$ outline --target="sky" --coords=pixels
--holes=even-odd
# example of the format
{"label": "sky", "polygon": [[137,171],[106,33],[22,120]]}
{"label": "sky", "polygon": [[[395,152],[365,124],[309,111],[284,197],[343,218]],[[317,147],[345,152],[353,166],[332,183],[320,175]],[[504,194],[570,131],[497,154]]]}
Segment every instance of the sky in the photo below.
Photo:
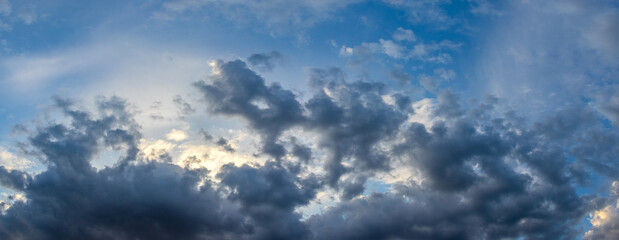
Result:
{"label": "sky", "polygon": [[35,0],[0,0],[0,239],[480,239],[619,239],[619,2],[611,0],[517,0],[501,1],[479,0],[169,0],[103,1]]}

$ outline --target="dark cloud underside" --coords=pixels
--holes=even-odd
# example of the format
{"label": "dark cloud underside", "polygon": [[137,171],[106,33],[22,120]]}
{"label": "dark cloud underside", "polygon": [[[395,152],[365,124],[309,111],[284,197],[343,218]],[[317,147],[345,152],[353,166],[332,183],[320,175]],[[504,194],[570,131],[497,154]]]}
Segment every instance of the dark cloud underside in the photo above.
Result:
{"label": "dark cloud underside", "polygon": [[[260,136],[260,152],[271,160],[261,165],[224,165],[212,179],[207,176],[209,169],[181,167],[160,159],[141,159],[139,152],[140,128],[127,108],[127,102],[118,98],[98,98],[96,114],[78,109],[70,100],[55,98],[55,106],[71,121],[37,126],[23,146],[24,152],[40,160],[46,169],[36,174],[0,167],[0,185],[24,194],[28,201],[15,201],[0,217],[0,238],[5,239],[504,239],[523,237],[527,239],[575,239],[582,233],[579,223],[589,213],[617,200],[614,196],[580,194],[578,190],[590,183],[592,174],[599,174],[613,180],[617,178],[618,134],[600,121],[601,115],[586,105],[563,108],[535,123],[528,123],[514,111],[498,111],[497,98],[489,97],[479,102],[466,102],[458,94],[448,91],[439,92],[430,114],[435,119],[431,125],[408,121],[409,116],[414,116],[412,96],[394,92],[384,84],[364,81],[347,82],[343,73],[335,68],[310,70],[311,95],[304,102],[294,93],[276,83],[269,83],[247,67],[245,61],[216,62],[216,73],[208,79],[194,84],[202,96],[209,113],[240,118],[246,122],[247,128]],[[323,189],[336,191],[341,202],[304,220],[297,208],[309,205]],[[364,194],[368,180],[381,174],[395,174],[395,170],[410,171],[412,177],[393,184],[383,193]],[[91,163],[100,153],[111,149],[123,153],[115,165],[96,170]],[[197,135],[229,152],[236,151],[225,137],[217,139],[202,130]],[[614,218],[594,235],[609,239],[617,234],[618,218]],[[182,115],[193,114],[194,108],[178,96],[173,99]],[[318,136],[312,145],[301,135],[290,137],[285,134],[293,130]],[[316,163],[324,171],[311,173],[307,167]],[[253,65],[261,64],[257,55],[249,60]],[[393,105],[384,100],[386,95],[394,99]]]}

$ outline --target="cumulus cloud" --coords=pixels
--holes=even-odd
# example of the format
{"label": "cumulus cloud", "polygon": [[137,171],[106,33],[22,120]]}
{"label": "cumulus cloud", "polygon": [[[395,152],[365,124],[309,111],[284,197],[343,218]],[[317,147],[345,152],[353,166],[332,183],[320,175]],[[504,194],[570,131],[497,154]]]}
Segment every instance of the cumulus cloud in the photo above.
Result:
{"label": "cumulus cloud", "polygon": [[[0,167],[0,185],[23,194],[26,200],[14,200],[0,217],[0,237],[7,238],[164,239],[168,238],[207,239],[498,239],[506,238],[571,239],[583,234],[580,223],[589,214],[594,227],[586,236],[614,236],[617,197],[600,194],[580,192],[593,178],[616,179],[619,166],[614,160],[619,153],[619,135],[597,120],[603,117],[588,104],[561,108],[541,119],[530,122],[501,104],[498,98],[489,96],[480,101],[470,101],[453,90],[440,90],[421,100],[404,92],[397,92],[382,83],[360,80],[348,81],[341,68],[309,69],[311,91],[303,98],[276,83],[269,83],[240,60],[214,62],[213,75],[192,85],[202,96],[209,113],[243,120],[247,130],[258,135],[260,152],[252,157],[263,157],[265,161],[232,161],[207,169],[202,166],[214,163],[216,157],[191,151],[204,146],[184,146],[186,150],[178,160],[165,153],[175,145],[161,140],[146,144],[125,101],[116,97],[97,99],[95,113],[76,107],[72,100],[55,98],[55,106],[68,121],[49,121],[33,128],[22,148],[25,153],[39,160],[44,167],[41,173],[33,173]],[[198,135],[227,159],[249,147],[222,137],[218,139],[202,130]],[[326,192],[333,193],[329,207],[304,218],[300,210],[323,198]],[[120,152],[117,163],[97,170],[91,163],[107,150]],[[174,141],[184,141],[193,133],[173,129],[168,138]],[[453,77],[448,70],[436,70],[438,76]],[[389,182],[381,182],[380,177],[396,174]],[[377,180],[382,189],[368,189]]]}
{"label": "cumulus cloud", "polygon": [[267,85],[262,77],[247,68],[246,63],[239,60],[230,62],[217,61],[214,66],[216,74],[211,76],[210,82],[201,81],[194,84],[201,92],[211,112],[233,116],[239,116],[246,120],[252,128],[261,133],[263,138],[262,151],[277,158],[283,157],[286,153],[284,147],[276,141],[283,131],[304,120],[301,104],[297,101],[295,95],[291,91],[284,89],[278,84]]}
{"label": "cumulus cloud", "polygon": [[[453,62],[452,54],[460,49],[463,44],[446,40],[442,40],[438,42],[425,42],[415,36],[412,30],[404,29],[400,27],[392,34],[392,40],[388,39],[380,39],[376,42],[365,42],[351,48],[343,44],[339,50],[339,56],[350,57],[349,64],[354,65],[359,65],[367,63],[376,58],[380,59],[386,55],[388,60],[397,61],[415,61],[420,64],[434,66],[449,64]],[[456,74],[452,71],[450,74],[447,69],[444,72],[436,73],[442,76],[447,76],[451,74]]]}
{"label": "cumulus cloud", "polygon": [[167,139],[175,141],[181,141],[185,140],[188,136],[187,135],[184,131],[175,129],[173,129],[166,135]]}
{"label": "cumulus cloud", "polygon": [[[312,178],[299,178],[274,163],[259,167],[244,166],[240,167],[227,166],[217,175],[223,188],[216,188],[212,182],[204,178],[209,171],[202,168],[190,169],[159,161],[138,161],[138,140],[141,134],[130,113],[126,112],[126,105],[120,98],[102,99],[98,103],[99,115],[78,109],[69,101],[57,99],[56,104],[71,121],[66,124],[54,123],[40,127],[30,136],[26,148],[31,154],[36,155],[46,168],[43,172],[33,175],[17,170],[10,171],[0,166],[0,185],[22,192],[27,200],[14,202],[0,217],[0,236],[5,239],[45,239],[68,238],[107,239],[167,239],[171,238],[198,239],[272,239],[276,237],[286,239],[307,237],[307,231],[294,210],[293,206],[305,203],[314,196],[315,182]],[[123,152],[122,156],[114,166],[98,170],[92,167],[91,162],[108,147]],[[228,197],[221,197],[227,190],[223,187],[229,189]],[[288,224],[289,228],[281,228],[282,224]]]}

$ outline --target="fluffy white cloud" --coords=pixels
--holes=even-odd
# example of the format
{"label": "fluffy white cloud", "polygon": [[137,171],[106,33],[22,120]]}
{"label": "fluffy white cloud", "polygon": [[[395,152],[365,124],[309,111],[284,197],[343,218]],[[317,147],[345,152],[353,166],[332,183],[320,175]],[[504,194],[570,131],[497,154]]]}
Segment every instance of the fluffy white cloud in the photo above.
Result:
{"label": "fluffy white cloud", "polygon": [[188,136],[187,135],[184,131],[175,129],[173,129],[166,135],[167,139],[172,140],[177,142],[185,140]]}
{"label": "fluffy white cloud", "polygon": [[34,166],[34,163],[26,158],[20,157],[2,147],[0,147],[0,166],[4,166],[8,169],[19,169],[21,170],[29,168]]}

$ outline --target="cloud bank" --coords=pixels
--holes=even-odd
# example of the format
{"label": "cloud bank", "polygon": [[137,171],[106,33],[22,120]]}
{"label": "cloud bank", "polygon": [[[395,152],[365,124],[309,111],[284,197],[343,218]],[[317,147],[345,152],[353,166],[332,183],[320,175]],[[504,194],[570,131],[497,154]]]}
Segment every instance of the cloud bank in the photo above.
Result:
{"label": "cloud bank", "polygon": [[[593,228],[584,236],[592,239],[609,238],[617,234],[616,195],[583,194],[580,190],[591,183],[593,174],[615,180],[619,167],[614,160],[619,153],[619,135],[597,120],[604,117],[589,105],[575,105],[561,109],[541,120],[532,122],[501,104],[498,98],[490,96],[481,101],[469,101],[447,89],[430,98],[419,99],[394,90],[381,83],[359,80],[350,82],[340,69],[312,69],[309,74],[310,96],[304,98],[274,82],[269,82],[252,70],[242,60],[226,61],[220,60],[213,63],[213,73],[206,79],[192,84],[202,98],[202,106],[209,114],[241,119],[249,132],[258,135],[259,143],[255,156],[268,159],[260,164],[229,163],[213,169],[178,163],[163,155],[145,158],[138,147],[142,134],[126,101],[117,97],[98,98],[93,110],[85,110],[70,100],[55,97],[53,106],[65,120],[43,123],[33,126],[21,150],[45,166],[43,171],[36,173],[0,167],[0,184],[24,196],[4,202],[5,209],[0,218],[0,236],[4,239],[169,239],[173,238],[194,239],[494,239],[523,237],[529,239],[573,239],[584,234],[580,223],[592,213]],[[298,210],[315,202],[325,191],[334,193],[332,207],[306,217]],[[118,152],[118,160],[113,165],[98,169],[92,163],[108,151]],[[213,137],[202,130],[193,133],[174,129],[169,137],[178,142],[194,134],[211,141]],[[178,95],[174,99],[180,114],[191,114],[196,110]],[[210,143],[232,153],[236,151],[224,137]],[[386,187],[380,191],[368,191],[370,181],[381,181]],[[193,156],[192,161],[209,161],[209,156]],[[419,114],[428,114],[428,121],[417,121]]]}

